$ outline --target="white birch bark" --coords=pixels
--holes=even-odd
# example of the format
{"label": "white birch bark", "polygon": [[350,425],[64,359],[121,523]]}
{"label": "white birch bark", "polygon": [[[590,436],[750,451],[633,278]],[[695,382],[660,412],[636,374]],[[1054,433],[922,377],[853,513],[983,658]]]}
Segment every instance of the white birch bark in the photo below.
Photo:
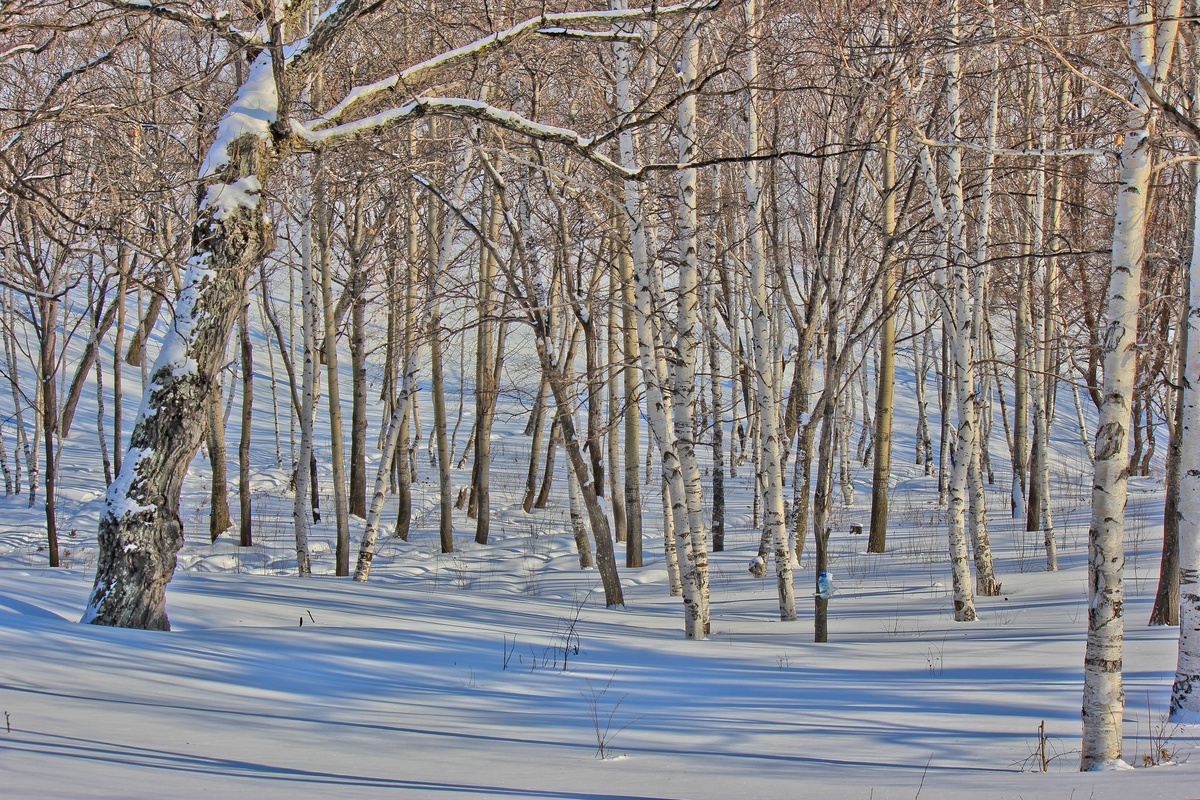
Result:
{"label": "white birch bark", "polygon": [[1189,277],[1187,351],[1183,376],[1182,437],[1180,465],[1179,526],[1179,639],[1177,667],[1172,689],[1169,718],[1172,723],[1200,725],[1200,437],[1200,307],[1200,193],[1195,200],[1194,217],[1196,221]]}
{"label": "white birch bark", "polygon": [[316,348],[315,339],[315,294],[312,273],[312,224],[310,203],[304,218],[301,242],[301,340],[303,359],[301,386],[301,405],[298,423],[300,437],[294,479],[293,521],[298,573],[302,577],[311,575],[311,563],[308,544],[309,504],[315,411]]}
{"label": "white birch bark", "polygon": [[[703,633],[707,634],[709,625],[706,522],[704,518],[702,477],[695,451],[694,411],[696,403],[695,363],[702,342],[698,312],[699,296],[697,197],[698,169],[680,169],[679,186],[679,247],[678,312],[672,361],[667,363],[672,382],[675,442],[684,476],[688,542],[685,552],[687,568],[696,589]],[[682,89],[685,93],[678,110],[679,164],[694,162],[698,154],[697,99],[700,45],[698,16],[693,14],[686,18],[682,57]]]}
{"label": "white birch bark", "polygon": [[[1095,449],[1095,468],[1089,536],[1088,627],[1083,686],[1081,770],[1087,771],[1121,766],[1124,695],[1122,675],[1123,621],[1124,520],[1128,478],[1128,436],[1136,358],[1137,326],[1144,255],[1147,196],[1152,169],[1150,135],[1151,103],[1137,80],[1131,86],[1133,100],[1122,145],[1116,203],[1107,318],[1102,344],[1104,380]],[[1174,43],[1180,0],[1169,1],[1156,41],[1153,5],[1142,0],[1130,0],[1128,6],[1129,50],[1134,66],[1148,79],[1157,83],[1164,79]]]}
{"label": "white birch bark", "polygon": [[[985,171],[979,206],[979,219],[975,252],[976,276],[971,308],[970,341],[982,351],[983,314],[991,272],[989,254],[991,213],[994,188],[994,168],[999,120],[1000,64],[998,47],[992,46],[992,63],[997,75],[993,85],[987,127],[988,153],[985,158]],[[996,580],[988,530],[986,496],[983,475],[983,463],[985,432],[983,423],[985,404],[978,390],[987,382],[982,376],[976,384],[972,373],[975,448],[968,468],[972,537],[976,570],[976,592],[984,597],[1000,595],[1001,586]],[[992,14],[992,32],[995,37],[994,13]],[[972,371],[976,360],[972,359]]]}
{"label": "white birch bark", "polygon": [[[5,299],[3,312],[6,319],[4,339],[5,356],[13,399],[17,443],[20,449],[19,455],[23,456],[27,474],[27,483],[29,494],[28,507],[35,505],[38,483],[38,464],[35,444],[31,444],[24,419],[23,406],[23,394],[20,388],[18,367],[13,342],[16,336],[14,324],[16,316],[12,306],[13,291],[9,289],[2,295]],[[16,459],[16,493],[21,494],[21,457]]]}
{"label": "white birch bark", "polygon": [[725,502],[724,475],[725,467],[723,406],[721,361],[716,315],[716,293],[714,284],[711,280],[708,285],[704,312],[707,332],[707,348],[709,360],[711,405],[712,409],[712,482],[713,489],[711,530],[714,552],[723,551],[725,534]]}
{"label": "white birch bark", "polygon": [[[635,316],[637,325],[639,354],[646,393],[646,411],[654,439],[660,450],[663,475],[671,505],[671,516],[678,531],[680,521],[690,523],[683,466],[671,431],[675,427],[673,400],[664,390],[666,371],[658,356],[658,337],[653,327],[653,290],[656,266],[651,257],[646,233],[641,185],[636,181],[624,180],[624,204],[629,228],[630,252],[633,264],[635,289]],[[707,618],[707,561],[698,562],[694,550],[685,546],[684,568],[680,570],[685,614],[685,636],[690,639],[705,638]],[[623,129],[619,135],[621,165],[632,170],[636,163],[633,134],[629,126],[632,112],[631,79],[632,64],[627,43],[619,41],[613,45],[617,63],[616,109],[622,116]],[[691,543],[693,539],[690,531],[685,531],[684,542]],[[624,8],[623,0],[617,0],[615,8]]]}
{"label": "white birch bark", "polygon": [[408,446],[400,440],[407,433],[409,412],[414,405],[420,348],[420,342],[411,330],[404,335],[410,340],[406,344],[405,362],[403,366],[402,388],[397,398],[385,433],[380,462],[377,469],[372,499],[366,516],[366,523],[354,574],[354,581],[364,582],[369,579],[381,517],[385,502],[389,476],[393,473],[397,456],[404,462],[400,466],[401,471],[407,474]]}
{"label": "white birch bark", "polygon": [[[750,282],[750,314],[756,378],[755,387],[760,423],[760,474],[764,497],[763,526],[772,544],[776,575],[780,616],[782,620],[791,621],[797,618],[795,604],[791,554],[789,547],[784,504],[783,469],[780,450],[779,409],[779,386],[776,380],[770,338],[770,313],[766,279],[767,268],[765,248],[762,185],[758,161],[748,160],[746,164],[745,189],[747,195],[751,277]],[[746,103],[747,123],[746,146],[747,156],[757,156],[760,148],[758,129],[758,60],[754,37],[761,35],[757,29],[760,21],[756,0],[746,0],[745,13],[750,39],[746,80],[749,88]]]}
{"label": "white birch bark", "polygon": [[[952,361],[959,404],[958,449],[948,484],[947,522],[953,589],[954,617],[956,621],[972,621],[976,619],[970,573],[966,533],[966,488],[973,437],[972,432],[973,405],[969,345],[969,315],[967,279],[960,245],[963,239],[962,216],[961,155],[959,147],[951,147],[948,161],[951,180],[950,209],[943,203],[937,183],[932,158],[926,146],[919,149],[920,166],[935,219],[948,241],[946,265],[938,269],[937,282],[939,286],[937,293],[942,309],[943,334],[952,348]],[[947,99],[952,117],[951,137],[957,132],[958,83],[957,76],[959,58],[955,50],[947,58]]]}
{"label": "white birch bark", "polygon": [[593,566],[590,546],[587,533],[581,499],[581,489],[574,470],[568,469],[568,483],[569,515],[579,563],[580,569],[589,569]]}
{"label": "white birch bark", "polygon": [[[1049,501],[1049,485],[1047,375],[1045,367],[1048,361],[1047,355],[1052,343],[1041,336],[1035,334],[1030,340],[1032,345],[1030,355],[1033,366],[1030,375],[1034,448],[1035,457],[1031,460],[1029,479],[1029,498],[1036,498],[1036,507],[1027,512],[1028,525],[1042,531],[1046,556],[1046,571],[1054,571],[1058,569],[1056,544]],[[1030,222],[1033,273],[1031,283],[1035,290],[1045,289],[1047,267],[1045,225],[1046,201],[1046,156],[1037,159],[1034,175],[1033,215]],[[1039,146],[1044,151],[1049,145],[1046,129],[1044,68],[1038,63],[1033,70],[1036,113],[1034,124],[1040,138]],[[1038,331],[1039,321],[1044,328],[1047,321],[1038,319],[1039,313],[1038,304],[1031,302],[1031,330]]]}

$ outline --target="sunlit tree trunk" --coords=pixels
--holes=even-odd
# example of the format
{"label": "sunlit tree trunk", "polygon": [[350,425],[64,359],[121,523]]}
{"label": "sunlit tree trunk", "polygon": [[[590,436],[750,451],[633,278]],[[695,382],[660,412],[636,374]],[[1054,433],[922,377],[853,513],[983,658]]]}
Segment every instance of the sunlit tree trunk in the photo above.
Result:
{"label": "sunlit tree trunk", "polygon": [[302,223],[301,244],[301,348],[303,359],[301,382],[301,400],[298,423],[300,437],[293,481],[295,492],[293,506],[293,523],[295,534],[298,574],[303,577],[311,575],[311,560],[308,543],[310,503],[313,475],[310,465],[313,459],[317,366],[316,339],[316,294],[313,281],[312,248],[312,209],[309,203]]}
{"label": "sunlit tree trunk", "polygon": [[[1159,613],[1160,599],[1171,590],[1164,592],[1163,584],[1173,585],[1179,601],[1177,623],[1180,627],[1177,667],[1172,689],[1169,717],[1171,722],[1179,724],[1200,724],[1200,234],[1200,173],[1193,171],[1193,186],[1198,190],[1194,201],[1193,246],[1188,276],[1189,296],[1186,313],[1186,327],[1179,333],[1186,355],[1181,361],[1181,399],[1177,424],[1179,431],[1179,445],[1168,458],[1177,461],[1178,485],[1177,506],[1168,502],[1165,515],[1173,516],[1177,539],[1175,563],[1170,565],[1164,549],[1163,570],[1176,567],[1173,573],[1160,576],[1159,596],[1155,602],[1155,614]],[[1171,624],[1168,620],[1159,621],[1152,617],[1151,624]]]}
{"label": "sunlit tree trunk", "polygon": [[[1128,482],[1128,456],[1131,403],[1135,371],[1142,268],[1145,256],[1145,230],[1152,166],[1150,124],[1152,115],[1150,101],[1139,82],[1132,82],[1132,102],[1121,151],[1114,222],[1113,251],[1108,297],[1107,326],[1102,338],[1103,382],[1096,445],[1088,562],[1088,627],[1083,686],[1081,771],[1103,769],[1121,761],[1124,696],[1122,669],[1124,585],[1124,524]],[[1180,6],[1179,0],[1168,2],[1156,41],[1154,7],[1142,0],[1129,0],[1129,51],[1134,67],[1156,84],[1165,78],[1174,45]]]}
{"label": "sunlit tree trunk", "polygon": [[[755,387],[760,427],[760,473],[757,480],[764,494],[764,527],[772,543],[781,620],[796,620],[792,567],[785,513],[779,422],[780,388],[775,379],[775,360],[771,345],[763,208],[762,184],[757,161],[751,160],[746,163],[745,183],[749,218],[750,271],[750,311],[756,380]],[[760,22],[756,0],[746,0],[745,14],[751,33],[747,72],[747,155],[756,156],[759,151],[758,120],[758,70],[757,49],[753,40]]]}
{"label": "sunlit tree trunk", "polygon": [[[669,487],[667,496],[672,504],[672,517],[677,529],[681,521],[690,528],[692,524],[683,464],[671,431],[682,426],[675,418],[674,397],[664,391],[665,371],[660,364],[652,314],[656,266],[651,259],[642,210],[641,188],[637,181],[624,180],[624,196],[635,284],[635,304],[640,357],[646,395],[646,410],[661,456],[663,475]],[[686,529],[676,537],[685,543],[681,576],[684,604],[685,636],[690,639],[704,638],[707,632],[708,611],[707,590],[707,555],[695,550],[693,531]],[[617,110],[626,117],[632,113],[630,78],[632,69],[628,43],[618,42],[613,45],[617,58]],[[622,166],[631,167],[636,163],[632,130],[624,126],[619,137]],[[688,19],[689,36],[695,37],[694,20]],[[690,56],[685,58],[685,70],[695,70]],[[704,537],[702,529],[698,534],[702,542]],[[617,7],[623,7],[623,0],[618,0]],[[690,430],[690,415],[685,424]]]}
{"label": "sunlit tree trunk", "polygon": [[639,390],[638,385],[638,346],[634,307],[635,302],[632,259],[629,252],[627,226],[619,211],[617,229],[622,234],[617,245],[617,261],[620,277],[622,303],[621,312],[621,324],[624,346],[624,474],[623,479],[626,516],[626,566],[632,568],[643,566],[642,506],[639,474],[641,446]]}
{"label": "sunlit tree trunk", "polygon": [[888,105],[885,138],[881,149],[883,206],[882,210],[883,244],[881,298],[883,319],[880,328],[878,343],[879,351],[879,367],[876,377],[876,390],[872,501],[869,528],[868,552],[881,553],[885,551],[887,530],[895,369],[895,279],[893,263],[893,243],[896,232],[896,211],[895,202],[896,186],[895,157],[897,126],[895,111]]}

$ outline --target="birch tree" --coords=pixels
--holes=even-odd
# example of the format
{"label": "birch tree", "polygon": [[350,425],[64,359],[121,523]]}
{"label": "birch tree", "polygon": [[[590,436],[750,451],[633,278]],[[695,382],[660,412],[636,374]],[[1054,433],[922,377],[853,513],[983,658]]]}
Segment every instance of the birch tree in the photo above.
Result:
{"label": "birch tree", "polygon": [[[1188,284],[1189,292],[1187,307],[1186,357],[1183,361],[1180,443],[1178,454],[1179,493],[1178,510],[1179,641],[1177,667],[1172,688],[1169,715],[1170,722],[1194,724],[1200,723],[1200,441],[1196,440],[1200,432],[1200,237],[1194,233]],[[1198,191],[1194,205],[1194,231],[1200,232],[1200,191]],[[1200,190],[1200,179],[1194,185]]]}
{"label": "birch tree", "polygon": [[[763,489],[765,538],[769,538],[773,548],[780,616],[785,622],[796,618],[791,556],[785,522],[783,481],[778,408],[780,401],[770,337],[762,186],[757,162],[753,158],[746,163],[745,188],[749,213],[750,281],[750,312],[754,358],[756,400],[760,416],[760,462],[762,470],[756,481]],[[744,13],[751,39],[748,53],[746,110],[747,118],[746,151],[751,158],[759,154],[758,84],[759,80],[757,50],[754,39],[761,34],[756,0],[747,0]]]}
{"label": "birch tree", "polygon": [[[1108,312],[1102,352],[1104,371],[1099,424],[1095,439],[1095,474],[1088,544],[1088,630],[1084,669],[1081,771],[1104,769],[1121,763],[1124,698],[1122,675],[1124,580],[1124,525],[1128,478],[1129,429],[1135,365],[1141,272],[1145,256],[1145,229],[1152,163],[1150,132],[1154,108],[1142,80],[1132,81],[1132,101],[1121,148],[1108,297]],[[1152,87],[1164,82],[1174,47],[1180,0],[1168,0],[1156,25],[1156,7],[1141,0],[1131,0],[1128,5],[1129,49],[1134,68]]]}

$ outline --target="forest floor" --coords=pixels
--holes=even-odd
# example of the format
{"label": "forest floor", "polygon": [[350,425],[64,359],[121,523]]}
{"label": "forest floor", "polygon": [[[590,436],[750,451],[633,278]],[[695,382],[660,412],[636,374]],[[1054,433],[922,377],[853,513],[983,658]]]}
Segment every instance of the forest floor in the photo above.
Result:
{"label": "forest floor", "polygon": [[[800,622],[780,623],[773,575],[755,580],[745,569],[755,551],[749,459],[730,482],[727,549],[711,558],[712,630],[706,641],[683,640],[681,602],[667,595],[658,495],[646,485],[646,567],[621,570],[626,607],[605,609],[597,573],[578,569],[560,466],[550,508],[527,515],[519,508],[528,456],[521,415],[502,416],[495,435],[492,543],[475,545],[473,521],[455,512],[455,553],[438,553],[436,497],[423,447],[411,540],[384,539],[369,584],[332,577],[332,509],[313,533],[316,578],[296,578],[286,474],[274,466],[272,420],[258,414],[256,460],[273,464],[255,476],[255,547],[241,549],[225,538],[207,543],[208,463],[199,455],[183,492],[186,543],[168,595],[170,634],[77,625],[92,581],[103,478],[96,450],[82,429],[64,444],[60,520],[66,569],[46,568],[42,512],[20,495],[0,499],[0,767],[0,796],[17,798],[192,797],[357,797],[648,798],[1177,798],[1200,797],[1200,739],[1164,721],[1174,668],[1177,629],[1146,626],[1157,579],[1163,493],[1154,477],[1133,480],[1128,512],[1125,757],[1137,770],[1077,773],[1086,610],[1086,538],[1091,471],[1066,430],[1056,442],[1054,503],[1061,571],[1044,572],[1041,537],[1010,518],[1004,475],[990,488],[991,533],[1003,595],[978,599],[979,622],[952,622],[945,531],[934,482],[910,463],[912,425],[901,419],[887,553],[866,554],[866,536],[848,533],[869,514],[869,469],[856,466],[855,505],[835,507],[829,644],[812,643],[812,557],[795,573]],[[468,481],[469,465],[455,472],[456,487]]]}

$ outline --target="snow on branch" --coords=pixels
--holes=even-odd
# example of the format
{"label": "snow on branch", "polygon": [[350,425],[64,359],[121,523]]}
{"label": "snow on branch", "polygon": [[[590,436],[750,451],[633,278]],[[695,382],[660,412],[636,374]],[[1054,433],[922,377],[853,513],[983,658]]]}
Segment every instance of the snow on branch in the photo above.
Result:
{"label": "snow on branch", "polygon": [[243,135],[250,135],[266,140],[270,135],[270,125],[277,119],[278,99],[269,53],[261,53],[252,64],[249,75],[240,88],[236,99],[218,124],[217,136],[200,167],[199,178],[204,179],[214,175],[229,162],[231,144]]}
{"label": "snow on branch", "polygon": [[[335,124],[346,116],[349,111],[365,101],[390,92],[422,83],[438,72],[482,57],[529,35],[563,36],[568,31],[572,34],[587,33],[571,26],[594,24],[608,25],[713,8],[718,4],[713,0],[692,0],[680,4],[630,9],[543,14],[454,49],[442,53],[412,66],[399,73],[369,84],[353,88],[332,108],[320,117],[306,124],[311,129]],[[610,30],[593,34],[600,39],[612,40],[617,37]]]}
{"label": "snow on branch", "polygon": [[562,144],[608,171],[622,177],[633,178],[638,177],[637,173],[626,169],[594,150],[595,139],[583,136],[571,129],[539,123],[512,111],[498,108],[481,101],[456,98],[425,97],[417,99],[403,106],[386,110],[374,115],[323,130],[314,130],[297,122],[292,122],[292,130],[300,139],[312,145],[319,146],[343,139],[370,133],[390,125],[429,115],[473,118],[537,140]]}
{"label": "snow on branch", "polygon": [[1001,157],[1035,157],[1116,156],[1115,152],[1101,148],[993,148],[964,141],[944,141],[932,140],[917,134],[916,141],[920,144],[934,148],[961,148],[990,155]]}
{"label": "snow on branch", "polygon": [[39,53],[43,51],[48,44],[54,40],[53,35],[44,42],[39,44],[30,43],[20,44],[0,53],[0,63],[7,61],[23,53]]}

